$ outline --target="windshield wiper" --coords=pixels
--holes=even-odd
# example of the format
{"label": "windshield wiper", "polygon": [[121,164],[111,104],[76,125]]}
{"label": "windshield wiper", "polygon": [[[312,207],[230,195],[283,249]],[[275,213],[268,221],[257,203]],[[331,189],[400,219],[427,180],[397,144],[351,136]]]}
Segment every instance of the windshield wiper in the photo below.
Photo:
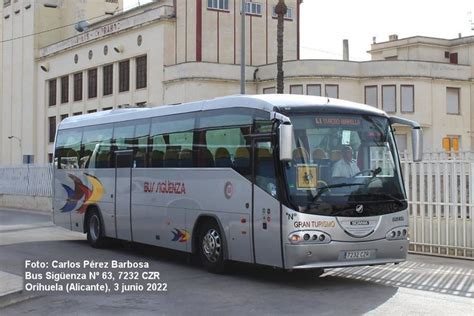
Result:
{"label": "windshield wiper", "polygon": [[337,188],[349,186],[364,185],[366,184],[364,183],[338,183],[340,184],[336,184],[324,186],[318,189],[318,193],[313,197],[312,202],[315,202],[322,194],[323,193],[329,189],[333,188]]}
{"label": "windshield wiper", "polygon": [[400,199],[388,193],[369,193],[369,195],[374,196],[378,196],[388,198],[394,201],[400,206],[404,206],[404,205],[406,202],[406,200],[402,199]]}

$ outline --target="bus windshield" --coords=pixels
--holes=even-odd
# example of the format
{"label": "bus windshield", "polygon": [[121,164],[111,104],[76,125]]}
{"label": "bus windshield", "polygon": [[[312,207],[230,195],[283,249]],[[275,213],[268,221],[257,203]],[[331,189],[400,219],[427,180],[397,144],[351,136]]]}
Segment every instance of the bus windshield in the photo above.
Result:
{"label": "bus windshield", "polygon": [[290,203],[301,212],[331,216],[376,216],[396,212],[406,209],[407,203],[399,167],[399,163],[393,136],[388,119],[384,117],[368,115],[299,113],[289,114],[294,128],[294,138],[293,160],[284,164],[284,171]]}

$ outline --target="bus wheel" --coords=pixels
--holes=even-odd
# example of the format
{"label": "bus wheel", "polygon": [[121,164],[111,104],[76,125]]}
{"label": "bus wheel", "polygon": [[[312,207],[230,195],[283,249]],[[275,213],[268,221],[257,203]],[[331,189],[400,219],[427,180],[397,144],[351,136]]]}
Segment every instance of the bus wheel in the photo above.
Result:
{"label": "bus wheel", "polygon": [[209,271],[215,273],[222,273],[224,270],[224,243],[223,238],[218,225],[214,221],[209,221],[204,223],[200,231],[199,238],[199,255],[202,263],[205,268]]}
{"label": "bus wheel", "polygon": [[107,240],[104,234],[103,224],[100,216],[98,211],[96,209],[89,211],[87,218],[86,224],[87,230],[87,239],[90,245],[95,248],[102,248],[106,246]]}

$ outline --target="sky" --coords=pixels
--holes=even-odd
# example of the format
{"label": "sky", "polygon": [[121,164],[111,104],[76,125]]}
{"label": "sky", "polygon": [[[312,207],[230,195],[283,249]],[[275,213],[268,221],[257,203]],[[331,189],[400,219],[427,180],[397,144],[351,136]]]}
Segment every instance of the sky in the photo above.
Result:
{"label": "sky", "polygon": [[[369,60],[370,56],[367,52],[375,36],[377,42],[387,41],[389,35],[396,34],[401,38],[419,35],[452,39],[458,37],[459,32],[464,36],[474,35],[473,27],[474,17],[474,0],[451,0],[447,2],[434,0],[394,0],[388,1],[378,0],[304,0],[301,9],[301,59],[342,59],[342,39],[349,39],[350,60]],[[152,0],[124,0],[124,8],[128,9],[140,4],[148,3]]]}

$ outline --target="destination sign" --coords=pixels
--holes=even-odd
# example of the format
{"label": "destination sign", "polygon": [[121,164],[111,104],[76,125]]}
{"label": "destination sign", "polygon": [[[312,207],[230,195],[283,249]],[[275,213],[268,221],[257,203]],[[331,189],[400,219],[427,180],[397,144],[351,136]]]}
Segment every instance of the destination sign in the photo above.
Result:
{"label": "destination sign", "polygon": [[346,118],[342,117],[316,117],[315,120],[316,125],[320,125],[341,126],[357,126],[361,125],[361,121],[359,118],[355,118],[347,117]]}

